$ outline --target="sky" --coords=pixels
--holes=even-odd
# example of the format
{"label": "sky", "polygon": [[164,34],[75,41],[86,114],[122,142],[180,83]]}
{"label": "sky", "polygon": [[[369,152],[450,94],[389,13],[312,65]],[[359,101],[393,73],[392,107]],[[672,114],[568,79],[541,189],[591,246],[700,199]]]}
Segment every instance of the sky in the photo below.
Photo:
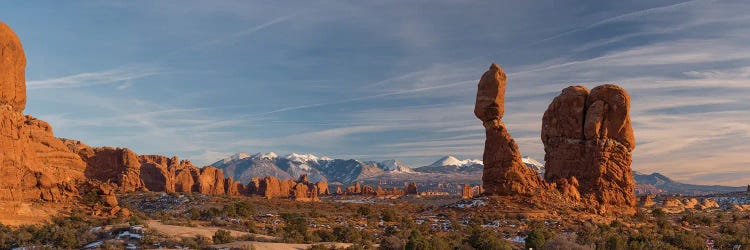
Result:
{"label": "sky", "polygon": [[604,83],[617,83],[631,93],[631,116],[636,136],[633,170],[646,173],[659,172],[679,181],[701,184],[744,185],[750,183],[750,19],[750,2],[745,0],[540,1],[225,1],[15,1],[2,4],[0,19],[12,27],[19,36],[26,52],[28,100],[26,112],[51,123],[57,137],[78,139],[90,145],[128,147],[141,154],[175,155],[198,164],[208,164],[238,152],[310,153],[338,158],[369,160],[399,159],[412,166],[424,166],[446,155],[481,159],[484,137],[482,125],[472,114],[478,80],[493,61],[504,68],[508,76],[504,121],[524,154],[543,161],[544,152],[540,137],[541,118],[549,103],[568,85],[583,85],[590,89]]}

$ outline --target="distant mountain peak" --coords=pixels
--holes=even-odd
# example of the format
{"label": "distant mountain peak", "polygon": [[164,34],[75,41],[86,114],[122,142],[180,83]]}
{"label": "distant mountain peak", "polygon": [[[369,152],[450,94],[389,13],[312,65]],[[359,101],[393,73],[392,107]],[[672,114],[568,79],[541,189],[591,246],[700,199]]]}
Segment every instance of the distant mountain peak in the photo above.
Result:
{"label": "distant mountain peak", "polygon": [[523,155],[522,160],[524,163],[526,165],[536,171],[537,173],[542,174],[544,173],[545,169],[545,165],[536,160],[528,156],[524,156]]}
{"label": "distant mountain peak", "polygon": [[269,160],[274,160],[278,158],[278,156],[275,152],[271,152],[265,153],[260,152],[255,154],[252,157],[254,158],[264,160],[262,159]]}
{"label": "distant mountain peak", "polygon": [[329,161],[333,160],[332,158],[326,157],[325,156],[321,157],[311,154],[304,154],[292,153],[290,154],[285,156],[284,158],[294,162],[304,163],[308,162]]}
{"label": "distant mountain peak", "polygon": [[451,166],[461,167],[475,165],[475,164],[482,165],[482,161],[480,160],[472,159],[460,160],[457,158],[453,156],[450,155],[448,156],[443,157],[434,163],[428,166],[429,167]]}
{"label": "distant mountain peak", "polygon": [[397,160],[391,159],[392,160],[387,160],[377,163],[378,166],[384,171],[388,172],[405,173],[411,173],[416,172],[412,169],[406,164],[402,162]]}

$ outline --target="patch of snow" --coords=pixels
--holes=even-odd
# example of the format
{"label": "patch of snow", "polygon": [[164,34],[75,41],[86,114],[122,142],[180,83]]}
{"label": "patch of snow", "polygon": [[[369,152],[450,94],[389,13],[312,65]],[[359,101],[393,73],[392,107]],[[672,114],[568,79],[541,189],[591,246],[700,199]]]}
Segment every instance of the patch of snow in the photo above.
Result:
{"label": "patch of snow", "polygon": [[84,246],[83,249],[95,249],[103,245],[105,243],[102,241],[98,241],[91,243]]}
{"label": "patch of snow", "polygon": [[270,160],[274,160],[278,158],[278,156],[277,154],[273,152],[263,153],[260,152],[254,155],[253,154],[253,158],[260,159]]}
{"label": "patch of snow", "polygon": [[524,244],[525,242],[526,237],[519,236],[515,236],[517,237],[513,237],[508,239],[507,240],[517,243]]}
{"label": "patch of snow", "polygon": [[545,165],[536,160],[530,157],[526,156],[524,156],[523,158],[522,156],[522,161],[528,166],[537,172],[537,173],[542,174],[545,172]]}
{"label": "patch of snow", "polygon": [[474,165],[476,164],[481,165],[484,163],[480,160],[472,159],[460,160],[453,156],[446,156],[428,166],[430,167],[451,166],[463,167],[468,166]]}
{"label": "patch of snow", "polygon": [[408,166],[404,163],[396,160],[387,160],[379,163],[378,162],[378,166],[383,170],[389,172],[409,173],[413,173],[414,171]]}
{"label": "patch of snow", "polygon": [[242,153],[239,153],[223,159],[220,161],[225,164],[226,164],[233,161],[238,160],[244,159],[250,157],[250,155],[249,154],[245,152],[240,152]]}
{"label": "patch of snow", "polygon": [[292,153],[284,157],[287,159],[294,162],[304,163],[312,161],[312,162],[316,162],[321,159],[320,158],[314,155],[310,154],[302,154]]}
{"label": "patch of snow", "polygon": [[471,202],[467,204],[465,203],[457,204],[456,207],[461,208],[470,208],[484,206],[487,204],[482,200],[472,200]]}

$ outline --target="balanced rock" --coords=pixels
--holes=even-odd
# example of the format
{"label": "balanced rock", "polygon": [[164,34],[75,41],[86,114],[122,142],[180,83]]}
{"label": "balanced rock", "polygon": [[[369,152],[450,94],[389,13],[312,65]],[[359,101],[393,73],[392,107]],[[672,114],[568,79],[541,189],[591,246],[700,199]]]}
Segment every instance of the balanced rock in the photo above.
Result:
{"label": "balanced rock", "polygon": [[486,138],[483,158],[484,166],[482,180],[486,195],[495,195],[532,194],[545,185],[535,171],[524,164],[517,145],[508,132],[505,125],[501,120],[504,113],[504,102],[506,83],[506,75],[498,65],[492,64],[488,71],[484,73],[478,85],[477,97],[474,112],[477,118],[481,120],[486,130]]}
{"label": "balanced rock", "polygon": [[590,94],[584,86],[572,86],[567,88],[550,104],[543,117],[541,137],[545,147],[545,179],[552,183],[557,183],[560,189],[562,182],[569,182],[574,176],[578,183],[577,189],[581,197],[602,206],[609,205],[627,208],[632,211],[637,203],[634,190],[635,186],[630,166],[632,162],[632,152],[636,146],[629,115],[630,99],[626,91],[618,86],[608,84],[593,88]]}

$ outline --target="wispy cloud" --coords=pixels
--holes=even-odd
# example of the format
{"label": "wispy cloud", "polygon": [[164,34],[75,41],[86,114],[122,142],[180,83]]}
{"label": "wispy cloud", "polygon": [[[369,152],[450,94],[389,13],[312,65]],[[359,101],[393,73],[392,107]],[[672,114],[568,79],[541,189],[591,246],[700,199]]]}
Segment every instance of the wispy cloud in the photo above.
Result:
{"label": "wispy cloud", "polygon": [[46,79],[38,80],[32,80],[27,82],[28,89],[69,88],[77,88],[97,85],[116,84],[123,84],[132,85],[133,81],[166,73],[166,69],[159,67],[148,67],[139,66],[135,67],[125,67],[112,69],[101,71],[80,73],[72,75]]}

